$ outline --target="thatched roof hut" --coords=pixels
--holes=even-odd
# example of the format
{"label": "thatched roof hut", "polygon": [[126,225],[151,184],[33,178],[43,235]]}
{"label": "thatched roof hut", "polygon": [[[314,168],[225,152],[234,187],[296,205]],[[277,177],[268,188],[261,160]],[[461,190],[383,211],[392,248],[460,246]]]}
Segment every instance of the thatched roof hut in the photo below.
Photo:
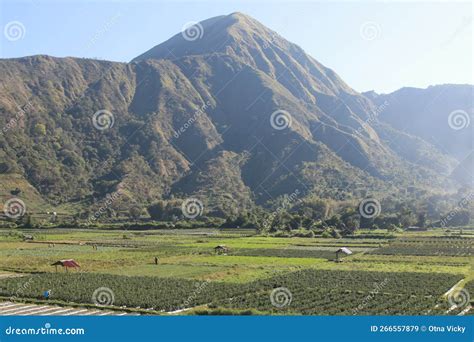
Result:
{"label": "thatched roof hut", "polygon": [[354,253],[350,250],[350,249],[346,247],[341,247],[343,248],[339,248],[336,252],[336,262],[340,261],[339,260],[339,254],[342,253],[346,255],[350,255]]}
{"label": "thatched roof hut", "polygon": [[75,260],[71,259],[67,259],[63,260],[60,260],[50,265],[56,267],[56,272],[57,270],[57,266],[61,266],[65,268],[65,269],[67,273],[68,268],[80,268],[80,266]]}
{"label": "thatched roof hut", "polygon": [[215,247],[214,250],[217,254],[221,254],[226,253],[229,251],[228,247],[225,245],[219,245]]}

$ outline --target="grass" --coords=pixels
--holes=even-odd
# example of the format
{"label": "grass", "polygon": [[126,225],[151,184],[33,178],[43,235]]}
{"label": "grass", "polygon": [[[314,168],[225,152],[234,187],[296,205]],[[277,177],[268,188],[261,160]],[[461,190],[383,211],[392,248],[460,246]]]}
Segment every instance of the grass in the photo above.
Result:
{"label": "grass", "polygon": [[[181,235],[175,231],[127,231],[64,229],[23,230],[22,233],[34,236],[35,240],[31,242],[23,242],[20,234],[12,234],[12,230],[0,230],[0,274],[9,272],[51,274],[56,270],[50,264],[61,259],[75,259],[81,266],[81,274],[101,274],[114,276],[145,276],[162,279],[175,279],[207,281],[229,284],[246,284],[301,270],[330,271],[340,271],[389,272],[395,275],[407,273],[440,274],[463,275],[466,280],[474,279],[471,256],[404,255],[403,251],[395,255],[373,254],[372,252],[400,242],[400,238],[409,238],[404,236],[394,239],[353,238],[348,239],[298,238],[280,238],[264,236],[247,236],[209,229],[185,231]],[[356,253],[343,258],[343,262],[335,263],[330,256],[341,246],[350,247]],[[419,243],[432,243],[434,235],[421,232],[417,235],[411,232],[409,237],[419,239]],[[225,243],[230,249],[229,255],[215,255],[213,247]],[[159,257],[159,265],[154,265],[154,257]],[[93,249],[92,245],[96,245],[98,249]]]}

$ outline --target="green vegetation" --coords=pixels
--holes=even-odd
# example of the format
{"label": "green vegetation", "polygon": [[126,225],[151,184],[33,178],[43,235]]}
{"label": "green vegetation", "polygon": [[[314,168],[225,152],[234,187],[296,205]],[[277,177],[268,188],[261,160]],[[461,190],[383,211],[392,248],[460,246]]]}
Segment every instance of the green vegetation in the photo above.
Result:
{"label": "green vegetation", "polygon": [[389,246],[372,251],[373,254],[396,255],[439,255],[462,256],[472,256],[474,253],[474,241],[470,238],[463,238],[454,237],[450,238],[401,238],[393,242]]}
{"label": "green vegetation", "polygon": [[[172,278],[146,277],[130,277],[94,274],[44,274],[31,276],[27,278],[12,278],[2,281],[1,295],[5,296],[14,292],[26,282],[28,286],[21,291],[20,296],[40,299],[44,289],[51,289],[51,299],[79,303],[94,303],[93,293],[97,289],[103,287],[110,289],[113,294],[113,304],[117,306],[137,307],[162,311],[172,311],[206,305],[211,308],[222,307],[234,309],[256,309],[263,312],[311,314],[423,314],[438,301],[440,295],[449,289],[452,284],[460,280],[462,276],[439,274],[434,275],[423,273],[399,273],[395,274],[380,272],[331,271],[303,270],[238,285],[229,283],[209,282],[201,282]],[[274,306],[270,299],[272,290],[283,286],[289,290],[292,302],[283,309]],[[359,303],[363,303],[366,296],[377,289],[381,294],[359,313],[354,309]]]}
{"label": "green vegetation", "polygon": [[[461,310],[451,310],[443,294],[462,279],[466,290],[472,291],[471,256],[468,252],[472,238],[447,237],[441,232],[400,233],[396,239],[388,238],[381,232],[374,231],[369,239],[366,231],[361,231],[349,238],[249,236],[248,229],[190,229],[133,231],[62,229],[37,229],[21,231],[9,229],[0,231],[0,274],[0,296],[4,298],[14,296],[22,300],[40,301],[44,290],[52,290],[50,301],[64,305],[75,304],[93,305],[93,292],[100,287],[110,288],[114,295],[114,307],[126,306],[130,308],[153,309],[150,313],[180,311],[181,314],[303,314],[329,315],[333,314],[354,315],[377,314],[456,314]],[[283,307],[274,306],[270,299],[271,292],[278,287],[288,288],[293,300]],[[81,266],[80,270],[57,271],[50,265],[58,259],[75,259]],[[418,253],[414,245],[440,247],[444,255]],[[342,262],[335,262],[335,251],[341,247],[347,247],[354,251],[352,255],[341,257]],[[216,254],[213,248],[224,244],[229,250],[223,254]],[[26,235],[34,237],[34,241],[23,241]],[[389,255],[385,253],[389,248],[398,252]],[[403,243],[411,248],[398,247]]]}

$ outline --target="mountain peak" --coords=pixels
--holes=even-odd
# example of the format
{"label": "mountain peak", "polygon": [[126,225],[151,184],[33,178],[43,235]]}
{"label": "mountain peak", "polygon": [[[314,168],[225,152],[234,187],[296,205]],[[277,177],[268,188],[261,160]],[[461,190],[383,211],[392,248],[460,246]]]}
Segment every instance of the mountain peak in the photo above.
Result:
{"label": "mountain peak", "polygon": [[252,18],[252,17],[244,13],[240,12],[236,11],[238,12],[234,12],[228,15],[227,17],[231,18],[240,19],[245,19]]}
{"label": "mountain peak", "polygon": [[[279,82],[285,87],[291,88],[290,92],[295,92],[314,104],[316,93],[323,93],[329,95],[334,95],[342,92],[348,94],[356,94],[356,92],[344,83],[340,77],[332,70],[327,68],[305,53],[303,49],[285,39],[253,18],[240,12],[235,12],[228,15],[218,16],[185,26],[182,31],[166,41],[154,47],[131,61],[138,62],[151,59],[158,60],[162,59],[169,60],[181,67],[185,61],[178,62],[184,58],[206,63],[212,55],[222,57],[221,61],[229,58],[233,60],[237,69],[248,67],[258,71]],[[282,73],[286,75],[285,79],[277,80]]]}
{"label": "mountain peak", "polygon": [[228,15],[223,15],[210,18],[196,23],[192,22],[184,26],[182,32],[175,35],[168,40],[156,46],[136,58],[132,62],[148,59],[169,59],[178,58],[191,55],[204,55],[214,53],[225,52],[227,47],[233,43],[237,43],[241,44],[247,42],[256,36],[271,36],[275,34],[255,19],[248,15],[240,12],[234,12]]}

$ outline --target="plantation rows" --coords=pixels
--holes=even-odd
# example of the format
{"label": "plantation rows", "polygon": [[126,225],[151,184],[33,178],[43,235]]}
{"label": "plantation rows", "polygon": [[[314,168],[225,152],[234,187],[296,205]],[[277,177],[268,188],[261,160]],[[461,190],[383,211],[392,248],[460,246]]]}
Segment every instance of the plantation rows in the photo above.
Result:
{"label": "plantation rows", "polygon": [[[109,288],[113,293],[113,303],[109,300],[106,304],[131,307],[152,308],[156,310],[169,311],[206,304],[218,307],[272,311],[294,312],[302,314],[419,314],[433,307],[439,296],[463,277],[447,274],[397,273],[349,271],[302,270],[244,284],[235,284],[212,282],[207,283],[181,279],[149,277],[130,277],[100,274],[43,274],[26,277],[5,279],[0,281],[0,295],[42,299],[42,293],[46,290],[51,290],[51,300],[81,303],[94,303],[93,294],[96,289],[103,287]],[[277,287],[285,287],[291,292],[293,300],[289,306],[278,308],[271,305],[270,292]],[[369,300],[363,301],[371,293],[379,293]],[[362,307],[354,311],[362,303]]]}
{"label": "plantation rows", "polygon": [[43,274],[26,277],[5,279],[0,281],[0,296],[14,296],[41,299],[44,290],[51,290],[50,299],[68,302],[94,304],[93,295],[97,288],[109,288],[113,294],[113,300],[105,300],[105,303],[118,306],[152,308],[156,310],[171,311],[194,306],[211,302],[215,298],[230,296],[236,293],[238,286],[226,285],[218,283],[207,283],[182,279],[150,277],[130,277],[117,275],[97,274],[56,274]]}
{"label": "plantation rows", "polygon": [[269,311],[275,313],[283,313],[289,314],[293,313],[307,315],[418,315],[429,314],[431,309],[435,307],[440,300],[437,296],[417,296],[405,294],[390,294],[373,290],[370,292],[346,290],[330,290],[314,288],[296,288],[291,291],[292,299],[288,304],[280,308],[274,307],[269,299],[272,291],[267,291],[256,293],[252,293],[228,299],[217,304],[223,307],[241,309],[254,308],[261,311]]}
{"label": "plantation rows", "polygon": [[308,270],[301,271],[284,274],[268,279],[264,279],[257,281],[262,287],[272,288],[283,286],[288,288],[291,286],[309,288],[337,289],[346,290],[370,291],[377,287],[383,287],[383,292],[417,295],[430,295],[439,293],[440,295],[448,290],[454,284],[462,278],[462,275],[423,273],[401,272],[392,273],[388,272],[343,271]]}
{"label": "plantation rows", "polygon": [[467,290],[470,295],[472,301],[474,301],[474,280],[473,280],[471,281],[470,281],[466,284],[464,288]]}
{"label": "plantation rows", "polygon": [[464,238],[421,238],[417,239],[400,239],[395,241],[384,247],[371,251],[370,254],[396,255],[436,256],[442,255],[451,256],[470,256],[474,254],[474,239]]}
{"label": "plantation rows", "polygon": [[335,252],[327,250],[301,249],[269,249],[263,248],[259,249],[250,249],[238,249],[229,253],[233,255],[252,256],[279,257],[308,258],[322,258],[330,260],[335,259]]}
{"label": "plantation rows", "polygon": [[[246,309],[253,308],[263,311],[312,315],[414,315],[428,314],[441,301],[440,296],[463,277],[461,276],[442,274],[366,272],[323,271],[305,270],[275,277],[271,279],[258,281],[260,289],[214,303],[215,305],[229,308]],[[284,287],[291,292],[291,303],[281,308],[273,306],[269,299],[273,288]]]}

